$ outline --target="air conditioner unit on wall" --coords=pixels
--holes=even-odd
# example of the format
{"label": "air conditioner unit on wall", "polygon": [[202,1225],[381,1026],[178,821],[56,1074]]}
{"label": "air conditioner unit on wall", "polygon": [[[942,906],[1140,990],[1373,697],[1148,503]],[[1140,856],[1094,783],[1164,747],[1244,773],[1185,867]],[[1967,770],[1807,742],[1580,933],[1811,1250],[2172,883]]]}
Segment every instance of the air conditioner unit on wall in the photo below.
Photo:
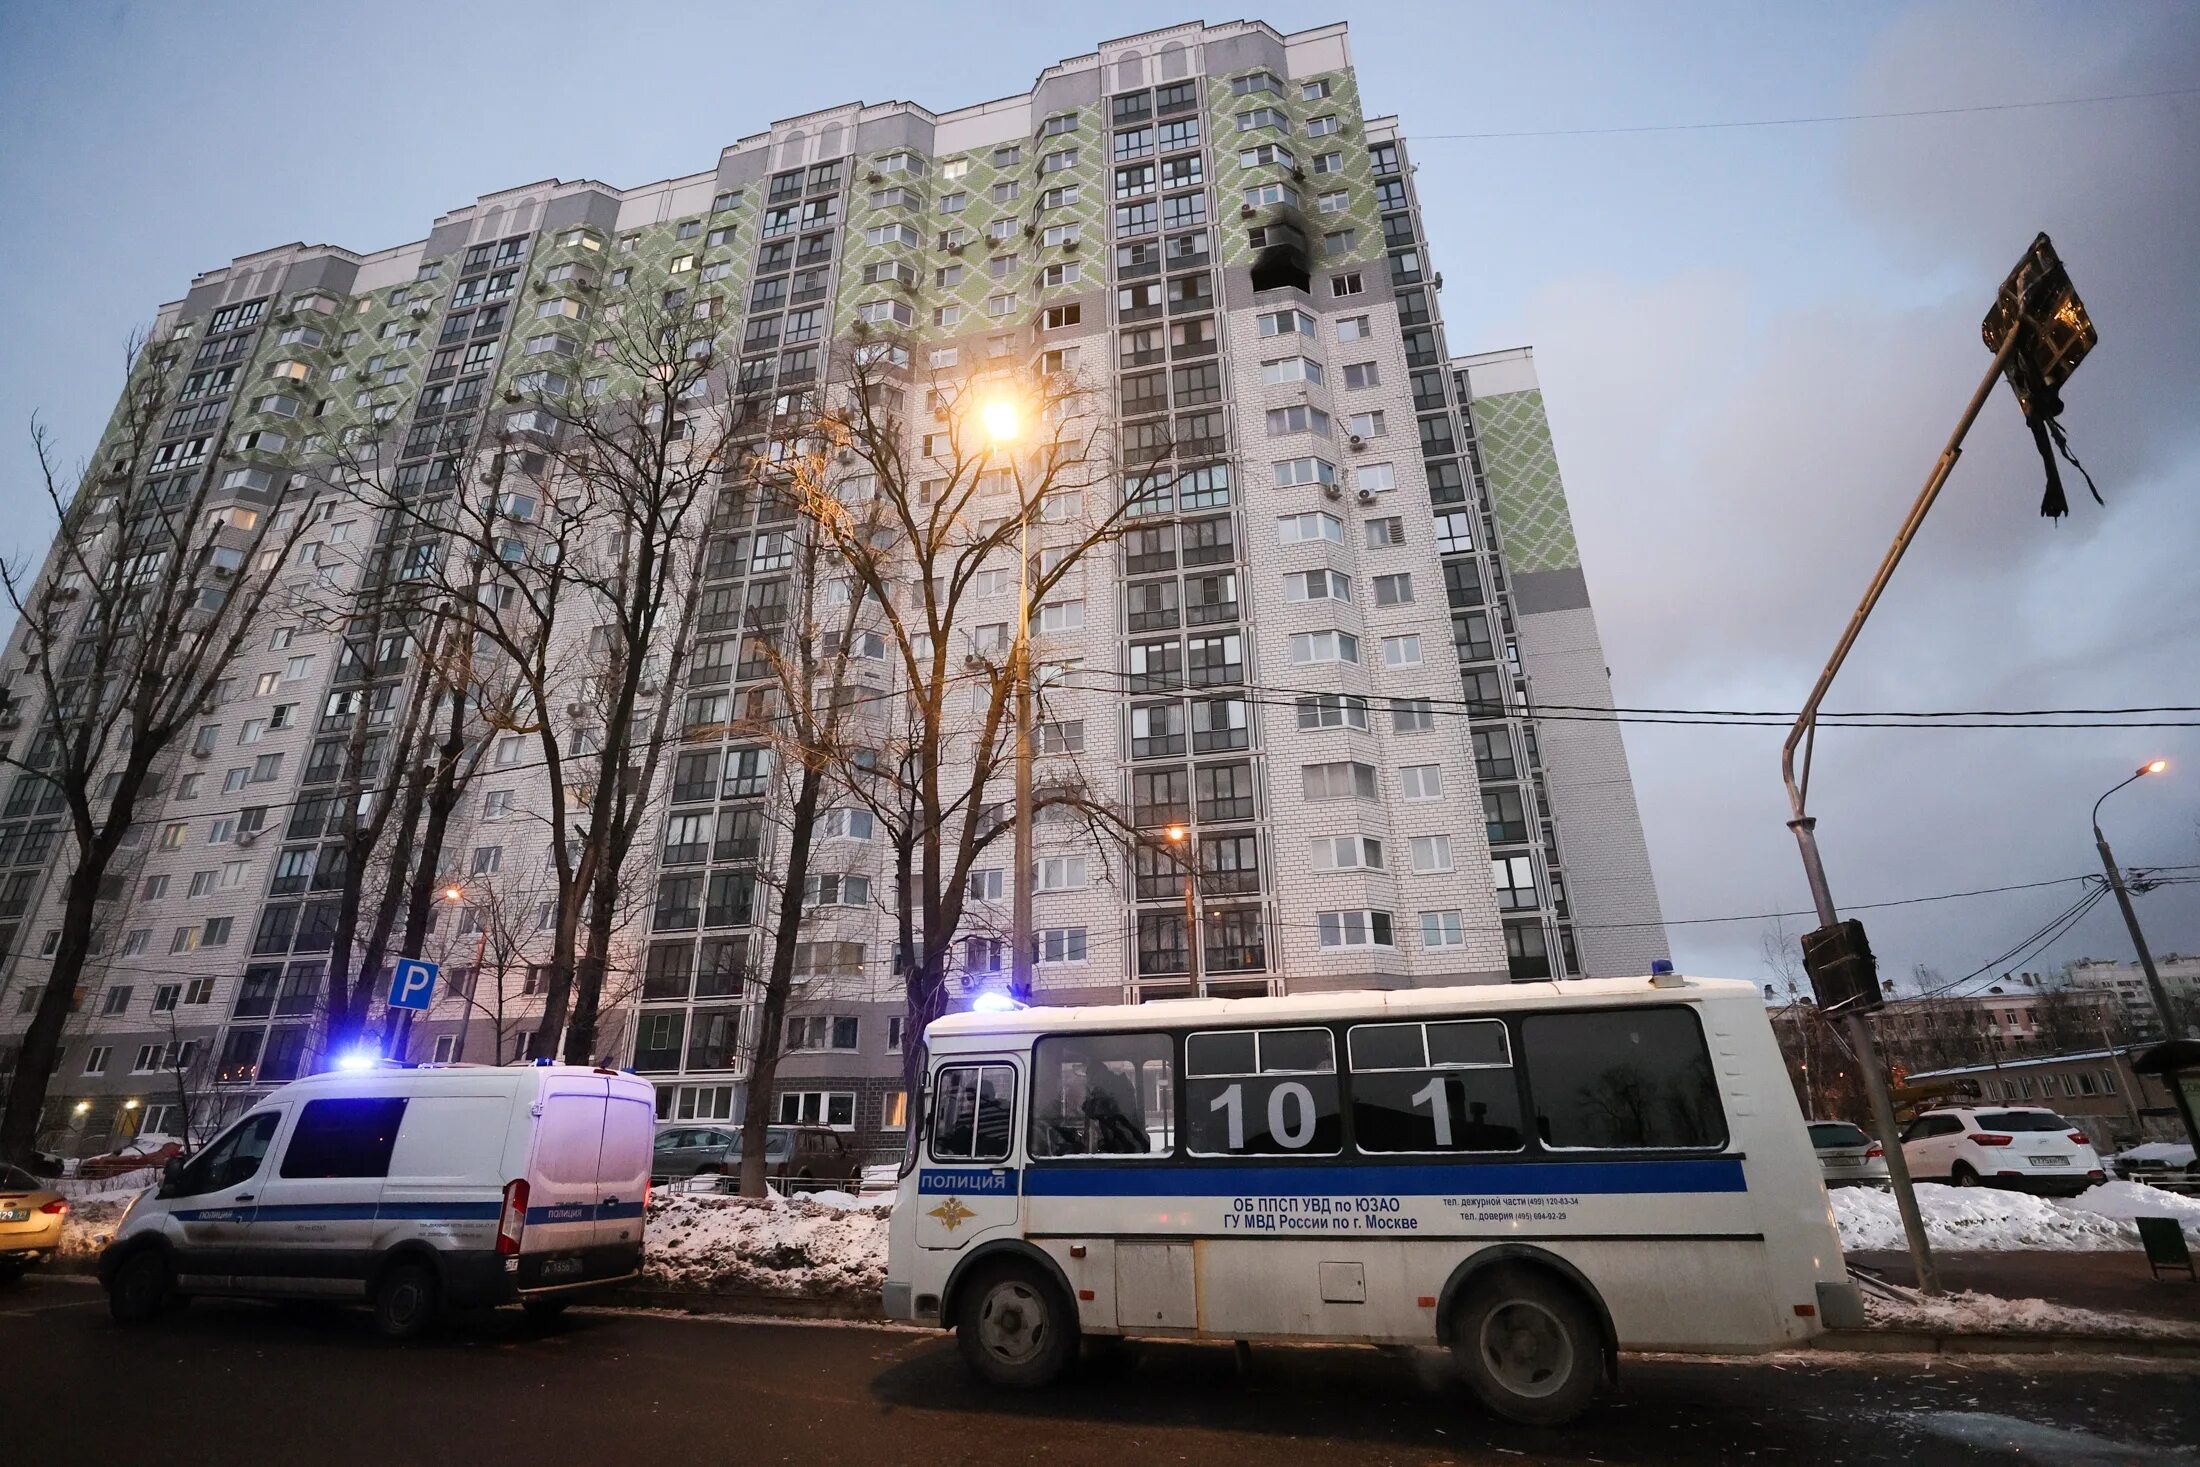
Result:
{"label": "air conditioner unit on wall", "polygon": [[1376,497],[1375,491],[1366,488],[1362,488],[1357,491],[1357,501],[1363,505],[1374,504]]}
{"label": "air conditioner unit on wall", "polygon": [[1347,441],[1350,448],[1361,451],[1366,445],[1366,439],[1360,434],[1350,434]]}

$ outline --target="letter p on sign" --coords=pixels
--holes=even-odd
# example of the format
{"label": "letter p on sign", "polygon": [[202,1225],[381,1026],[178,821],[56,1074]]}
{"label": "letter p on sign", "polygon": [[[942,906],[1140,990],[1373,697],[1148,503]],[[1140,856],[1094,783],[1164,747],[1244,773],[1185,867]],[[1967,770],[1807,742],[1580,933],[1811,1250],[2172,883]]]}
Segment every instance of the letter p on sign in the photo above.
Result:
{"label": "letter p on sign", "polygon": [[438,971],[437,964],[418,959],[404,958],[396,961],[387,1002],[390,1008],[424,1011],[429,1008]]}

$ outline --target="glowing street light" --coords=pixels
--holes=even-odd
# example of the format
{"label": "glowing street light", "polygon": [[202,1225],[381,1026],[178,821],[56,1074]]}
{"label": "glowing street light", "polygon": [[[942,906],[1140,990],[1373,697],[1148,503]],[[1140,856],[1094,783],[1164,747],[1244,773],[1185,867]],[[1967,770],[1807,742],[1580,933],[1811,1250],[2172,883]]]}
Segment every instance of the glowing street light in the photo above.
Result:
{"label": "glowing street light", "polygon": [[[2099,810],[2106,799],[2128,786],[2148,776],[2167,771],[2167,760],[2157,759],[2143,765],[2096,800],[2092,813],[2092,828],[2103,869],[2128,930],[2166,1041],[2174,1041],[2184,1038],[2139,923],[2123,877],[2099,823]],[[2200,1147],[2200,1124],[2196,1124],[2189,1107],[2179,1107],[2180,1118],[2184,1120],[2190,1140]]]}
{"label": "glowing street light", "polygon": [[1014,443],[1020,436],[1022,431],[1021,415],[1015,402],[1010,398],[998,397],[985,401],[980,407],[980,421],[986,435],[996,446]]}

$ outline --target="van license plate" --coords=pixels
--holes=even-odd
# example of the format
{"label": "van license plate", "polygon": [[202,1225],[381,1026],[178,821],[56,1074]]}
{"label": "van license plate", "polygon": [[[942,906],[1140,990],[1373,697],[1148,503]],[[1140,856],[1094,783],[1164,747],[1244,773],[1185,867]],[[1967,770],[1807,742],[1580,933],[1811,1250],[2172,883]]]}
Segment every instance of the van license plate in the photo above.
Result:
{"label": "van license plate", "polygon": [[550,1278],[578,1275],[582,1272],[582,1260],[574,1257],[554,1258],[546,1260],[543,1269],[543,1276]]}
{"label": "van license plate", "polygon": [[2036,1167],[2061,1167],[2069,1165],[2070,1157],[2058,1155],[2036,1155],[2029,1158],[2030,1164]]}
{"label": "van license plate", "polygon": [[8,1209],[0,1211],[0,1222],[21,1222],[28,1221],[31,1215],[28,1209]]}

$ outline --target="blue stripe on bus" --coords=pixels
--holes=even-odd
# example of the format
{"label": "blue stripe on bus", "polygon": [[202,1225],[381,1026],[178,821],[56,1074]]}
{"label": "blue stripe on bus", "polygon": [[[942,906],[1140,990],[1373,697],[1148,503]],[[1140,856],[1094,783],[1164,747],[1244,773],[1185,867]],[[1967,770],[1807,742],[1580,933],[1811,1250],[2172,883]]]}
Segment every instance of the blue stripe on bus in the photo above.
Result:
{"label": "blue stripe on bus", "polygon": [[1747,1190],[1741,1161],[1733,1157],[1652,1161],[1544,1163],[1183,1167],[1125,1166],[1102,1163],[1029,1169],[1022,1189],[1026,1196],[1075,1197],[1261,1196],[1306,1197],[1374,1193],[1406,1195],[1498,1196],[1568,1194],[1740,1193]]}

